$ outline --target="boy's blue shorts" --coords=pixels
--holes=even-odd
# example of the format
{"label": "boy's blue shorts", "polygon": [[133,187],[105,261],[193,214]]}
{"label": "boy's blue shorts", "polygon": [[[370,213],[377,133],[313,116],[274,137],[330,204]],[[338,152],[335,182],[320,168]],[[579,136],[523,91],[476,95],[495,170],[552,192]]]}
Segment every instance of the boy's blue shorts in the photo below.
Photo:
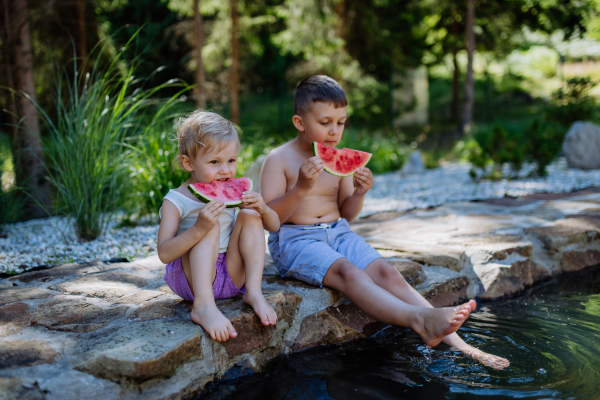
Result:
{"label": "boy's blue shorts", "polygon": [[337,221],[325,224],[303,225],[283,224],[278,232],[271,233],[268,242],[269,249],[274,262],[282,277],[298,279],[314,285],[322,286],[322,281],[330,266],[340,258],[346,258],[362,271],[374,260],[383,257],[363,239],[351,230],[347,220],[342,218]]}

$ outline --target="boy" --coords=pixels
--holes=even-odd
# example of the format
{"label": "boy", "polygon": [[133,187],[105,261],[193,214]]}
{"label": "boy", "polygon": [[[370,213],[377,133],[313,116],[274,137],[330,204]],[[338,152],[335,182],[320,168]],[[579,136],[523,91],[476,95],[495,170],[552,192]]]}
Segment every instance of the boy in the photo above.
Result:
{"label": "boy", "polygon": [[509,365],[508,360],[484,353],[466,344],[455,332],[477,306],[474,300],[453,308],[433,308],[381,255],[350,229],[348,222],[354,220],[361,211],[365,195],[375,182],[369,168],[362,168],[352,177],[339,177],[323,172],[323,162],[311,152],[314,141],[334,148],[341,140],[346,119],[347,100],[344,91],[337,82],[327,76],[314,76],[299,82],[294,98],[295,114],[292,121],[299,133],[296,138],[269,153],[263,165],[261,177],[261,193],[267,205],[277,213],[282,224],[280,230],[270,235],[269,246],[274,262],[282,276],[296,278],[315,285],[332,287],[343,293],[362,311],[380,321],[411,328],[432,348],[443,341],[491,367],[501,369]]}

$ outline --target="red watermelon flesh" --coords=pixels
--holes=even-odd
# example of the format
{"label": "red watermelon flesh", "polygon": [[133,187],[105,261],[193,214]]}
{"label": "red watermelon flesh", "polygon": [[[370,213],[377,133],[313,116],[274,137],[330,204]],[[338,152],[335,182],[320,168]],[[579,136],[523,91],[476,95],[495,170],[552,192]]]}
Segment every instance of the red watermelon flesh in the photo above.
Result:
{"label": "red watermelon flesh", "polygon": [[323,162],[325,171],[337,176],[348,176],[353,174],[360,168],[366,165],[373,154],[361,151],[347,148],[341,149],[325,146],[319,143],[313,142],[313,151]]}
{"label": "red watermelon flesh", "polygon": [[220,181],[216,180],[211,183],[202,182],[188,185],[189,190],[201,201],[207,203],[213,200],[219,200],[225,203],[227,207],[236,207],[242,203],[241,196],[246,191],[252,190],[253,185],[252,180],[246,177],[240,178],[231,178],[224,181]]}

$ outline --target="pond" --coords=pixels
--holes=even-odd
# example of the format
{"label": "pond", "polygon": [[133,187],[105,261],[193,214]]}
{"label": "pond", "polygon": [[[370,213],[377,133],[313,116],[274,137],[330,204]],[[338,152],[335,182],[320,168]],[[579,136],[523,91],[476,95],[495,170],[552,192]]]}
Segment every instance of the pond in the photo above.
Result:
{"label": "pond", "polygon": [[600,266],[584,274],[566,275],[526,292],[514,299],[481,304],[459,331],[466,342],[485,351],[508,358],[511,362],[510,368],[500,371],[485,367],[442,344],[434,349],[428,349],[412,331],[393,327],[372,338],[327,348],[319,348],[276,359],[261,373],[220,382],[212,387],[200,399],[467,399],[505,399],[509,398],[530,399],[600,399]]}

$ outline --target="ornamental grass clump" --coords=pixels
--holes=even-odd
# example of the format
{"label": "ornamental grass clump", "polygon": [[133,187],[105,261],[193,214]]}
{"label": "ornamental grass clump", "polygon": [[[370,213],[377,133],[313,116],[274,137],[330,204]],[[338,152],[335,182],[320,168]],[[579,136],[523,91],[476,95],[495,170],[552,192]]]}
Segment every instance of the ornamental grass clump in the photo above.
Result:
{"label": "ornamental grass clump", "polygon": [[[44,142],[44,149],[47,165],[48,178],[53,187],[55,212],[71,219],[78,239],[89,241],[95,239],[104,231],[122,205],[124,197],[128,192],[127,148],[124,144],[127,137],[134,135],[137,125],[136,121],[147,107],[154,104],[152,98],[159,90],[179,83],[171,81],[150,89],[144,89],[140,81],[133,78],[138,59],[128,63],[123,60],[126,45],[106,67],[101,67],[97,61],[84,77],[79,78],[77,74],[70,80],[66,71],[55,71],[56,91],[54,98],[56,117],[52,118],[42,109],[38,107],[47,127],[48,134]],[[101,48],[99,54],[105,51]]]}

